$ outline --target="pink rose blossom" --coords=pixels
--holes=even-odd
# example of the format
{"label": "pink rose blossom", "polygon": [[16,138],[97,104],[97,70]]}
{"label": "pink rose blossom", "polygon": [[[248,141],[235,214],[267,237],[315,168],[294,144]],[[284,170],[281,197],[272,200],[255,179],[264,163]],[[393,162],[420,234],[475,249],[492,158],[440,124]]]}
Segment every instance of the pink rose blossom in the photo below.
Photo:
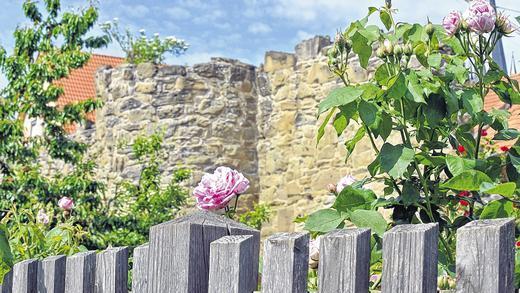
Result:
{"label": "pink rose blossom", "polygon": [[459,30],[461,26],[462,22],[462,16],[460,12],[458,11],[452,11],[443,19],[443,23],[442,24],[448,35],[451,36],[455,35]]}
{"label": "pink rose blossom", "polygon": [[58,206],[62,209],[68,211],[72,210],[74,207],[74,202],[71,198],[64,196],[66,197],[62,197],[58,202]]}
{"label": "pink rose blossom", "polygon": [[43,209],[40,209],[37,214],[36,221],[39,223],[46,225],[50,222],[49,217],[45,212]]}
{"label": "pink rose blossom", "polygon": [[496,14],[495,10],[489,2],[485,0],[475,0],[470,3],[470,6],[464,15],[466,21],[470,30],[478,34],[490,33],[495,27],[496,18]]}
{"label": "pink rose blossom", "polygon": [[357,181],[352,175],[347,175],[339,180],[336,187],[337,191],[337,193],[341,193],[342,190],[347,186],[351,185]]}
{"label": "pink rose blossom", "polygon": [[196,198],[198,208],[205,210],[217,210],[226,207],[231,200],[237,195],[244,193],[249,187],[249,181],[239,172],[233,169],[226,167],[218,167],[213,174],[206,173],[196,188],[194,189],[193,194]]}

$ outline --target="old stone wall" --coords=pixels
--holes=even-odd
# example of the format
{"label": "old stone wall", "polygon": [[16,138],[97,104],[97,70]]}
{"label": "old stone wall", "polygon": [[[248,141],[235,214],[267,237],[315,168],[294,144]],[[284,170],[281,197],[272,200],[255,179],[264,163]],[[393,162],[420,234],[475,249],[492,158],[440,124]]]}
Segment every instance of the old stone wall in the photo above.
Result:
{"label": "old stone wall", "polygon": [[[316,37],[296,45],[295,53],[267,52],[264,64],[258,68],[229,59],[215,58],[210,62],[189,67],[177,66],[125,65],[112,69],[104,68],[97,73],[97,94],[105,103],[103,109],[97,112],[95,130],[84,130],[81,136],[92,145],[92,153],[99,165],[99,177],[113,183],[123,178],[137,179],[140,170],[138,164],[130,155],[130,147],[117,147],[124,142],[128,142],[141,133],[149,133],[164,128],[167,155],[163,164],[165,175],[181,165],[195,170],[192,186],[199,180],[202,173],[221,165],[237,168],[249,178],[252,184],[250,199],[271,204],[275,213],[270,223],[264,226],[264,235],[277,231],[291,231],[299,228],[293,222],[294,218],[331,204],[333,198],[326,190],[326,184],[335,182],[344,175],[351,174],[360,179],[366,176],[366,166],[375,158],[368,141],[361,141],[350,160],[345,164],[344,136],[339,141],[332,127],[328,127],[320,145],[316,146],[316,136],[321,120],[317,120],[317,105],[334,88],[341,86],[340,81],[332,76],[327,67],[325,54],[330,42],[329,37]],[[348,74],[353,82],[364,82],[372,71],[353,67]],[[353,129],[346,129],[347,137],[353,134]]]}
{"label": "old stone wall", "polygon": [[108,190],[113,191],[116,183],[123,179],[137,180],[140,173],[140,166],[132,156],[130,144],[136,136],[160,131],[164,133],[165,156],[162,163],[164,173],[166,180],[175,168],[184,167],[194,170],[192,186],[196,183],[204,172],[212,172],[216,166],[224,165],[240,169],[252,182],[250,193],[258,199],[258,163],[256,147],[257,135],[257,94],[254,86],[255,68],[237,61],[215,58],[210,63],[196,65],[192,67],[174,66],[156,66],[151,64],[125,65],[115,68],[105,68],[98,71],[96,79],[97,94],[104,102],[103,108],[96,112],[95,130],[84,130],[81,135],[91,144],[90,155],[95,158],[99,167],[98,176],[109,183]]}

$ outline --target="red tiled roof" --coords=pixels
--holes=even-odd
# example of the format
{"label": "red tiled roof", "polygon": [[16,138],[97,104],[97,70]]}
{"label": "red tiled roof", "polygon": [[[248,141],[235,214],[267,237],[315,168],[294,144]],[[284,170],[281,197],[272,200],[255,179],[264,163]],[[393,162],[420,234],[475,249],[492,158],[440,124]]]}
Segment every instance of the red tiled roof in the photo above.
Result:
{"label": "red tiled roof", "polygon": [[[71,71],[68,77],[55,82],[55,84],[61,86],[64,90],[64,94],[57,99],[57,106],[60,107],[76,102],[83,101],[88,99],[95,98],[96,94],[95,85],[95,74],[98,69],[103,66],[110,66],[115,67],[125,62],[123,58],[96,54],[92,54],[88,62],[82,67]],[[95,123],[95,113],[87,113],[87,119]],[[75,130],[75,125],[65,127],[67,131],[72,132]]]}

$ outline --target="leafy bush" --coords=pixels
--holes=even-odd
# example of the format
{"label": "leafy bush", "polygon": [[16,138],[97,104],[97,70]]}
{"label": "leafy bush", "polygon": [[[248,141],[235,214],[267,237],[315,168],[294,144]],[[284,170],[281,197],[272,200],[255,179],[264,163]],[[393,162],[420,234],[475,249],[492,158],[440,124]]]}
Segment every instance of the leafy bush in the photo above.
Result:
{"label": "leafy bush", "polygon": [[[520,183],[520,143],[516,142],[511,148],[496,146],[508,141],[517,140],[520,132],[508,126],[509,111],[500,109],[484,110],[484,101],[489,92],[494,92],[507,104],[520,104],[519,84],[505,73],[490,56],[498,40],[512,32],[511,24],[502,14],[496,17],[493,8],[485,1],[473,1],[465,19],[456,11],[446,18],[443,27],[429,23],[424,25],[399,22],[394,19],[395,10],[388,5],[381,8],[370,7],[368,16],[352,23],[345,31],[338,33],[333,47],[329,52],[329,68],[343,81],[344,87],[334,90],[319,104],[319,114],[328,113],[318,132],[318,142],[331,119],[338,136],[343,136],[346,128],[355,129],[355,134],[346,140],[347,160],[361,138],[368,138],[375,154],[374,161],[368,166],[369,178],[344,187],[336,193],[337,197],[332,207],[315,212],[306,219],[306,228],[318,235],[343,226],[347,221],[359,227],[371,227],[373,234],[372,241],[373,273],[381,269],[381,238],[386,229],[392,226],[405,223],[440,223],[439,257],[442,273],[454,277],[456,229],[472,220],[517,216],[518,191],[517,187]],[[361,84],[351,82],[347,73],[356,58],[361,66],[366,69],[373,54],[373,45],[380,47],[375,54],[378,61],[375,72],[368,82]],[[377,194],[364,185],[376,181],[385,183],[384,194]],[[378,13],[384,29],[368,23],[368,17]],[[391,216],[390,223],[377,211],[381,208],[388,209]],[[490,146],[484,146],[483,136],[489,140]],[[475,10],[476,5],[489,5]],[[488,138],[492,131],[497,134]]]}
{"label": "leafy bush", "polygon": [[172,36],[162,39],[160,37],[157,33],[152,37],[147,37],[145,32],[142,28],[137,36],[133,34],[127,29],[122,33],[120,29],[117,17],[114,21],[109,21],[100,26],[101,28],[111,40],[117,42],[125,53],[127,62],[135,64],[150,62],[157,64],[164,62],[165,54],[169,53],[177,56],[183,53],[188,49],[188,45],[184,40],[178,39]]}

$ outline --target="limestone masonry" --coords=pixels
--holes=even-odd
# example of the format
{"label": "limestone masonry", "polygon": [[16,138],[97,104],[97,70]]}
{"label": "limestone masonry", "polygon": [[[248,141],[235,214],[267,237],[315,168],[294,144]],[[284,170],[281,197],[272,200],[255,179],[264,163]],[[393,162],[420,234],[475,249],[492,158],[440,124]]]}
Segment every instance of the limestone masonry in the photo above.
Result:
{"label": "limestone masonry", "polygon": [[[164,130],[166,156],[163,166],[165,176],[181,166],[194,170],[192,185],[196,184],[203,173],[213,171],[217,166],[224,165],[235,168],[244,173],[251,182],[248,198],[250,202],[255,201],[271,203],[275,213],[270,223],[264,226],[263,234],[297,229],[293,221],[296,216],[303,215],[330,204],[332,199],[326,190],[327,183],[335,183],[342,175],[351,174],[361,180],[366,174],[366,166],[375,158],[367,141],[362,141],[349,161],[345,163],[344,141],[339,141],[333,129],[329,126],[321,143],[316,147],[316,134],[320,123],[317,119],[317,105],[331,90],[342,85],[328,70],[324,53],[330,44],[329,37],[316,37],[296,45],[295,53],[267,52],[264,64],[257,67],[229,59],[213,58],[210,62],[189,67],[168,65],[156,66],[151,64],[123,65],[116,68],[103,68],[98,71],[96,79],[97,96],[105,102],[103,109],[97,111],[95,129],[82,129],[79,136],[91,145],[90,155],[97,160],[99,178],[110,181],[108,188],[113,190],[115,182],[121,179],[137,179],[140,171],[138,164],[124,145],[140,134],[150,134],[157,130]],[[354,82],[363,82],[371,72],[356,67],[348,74]]]}

